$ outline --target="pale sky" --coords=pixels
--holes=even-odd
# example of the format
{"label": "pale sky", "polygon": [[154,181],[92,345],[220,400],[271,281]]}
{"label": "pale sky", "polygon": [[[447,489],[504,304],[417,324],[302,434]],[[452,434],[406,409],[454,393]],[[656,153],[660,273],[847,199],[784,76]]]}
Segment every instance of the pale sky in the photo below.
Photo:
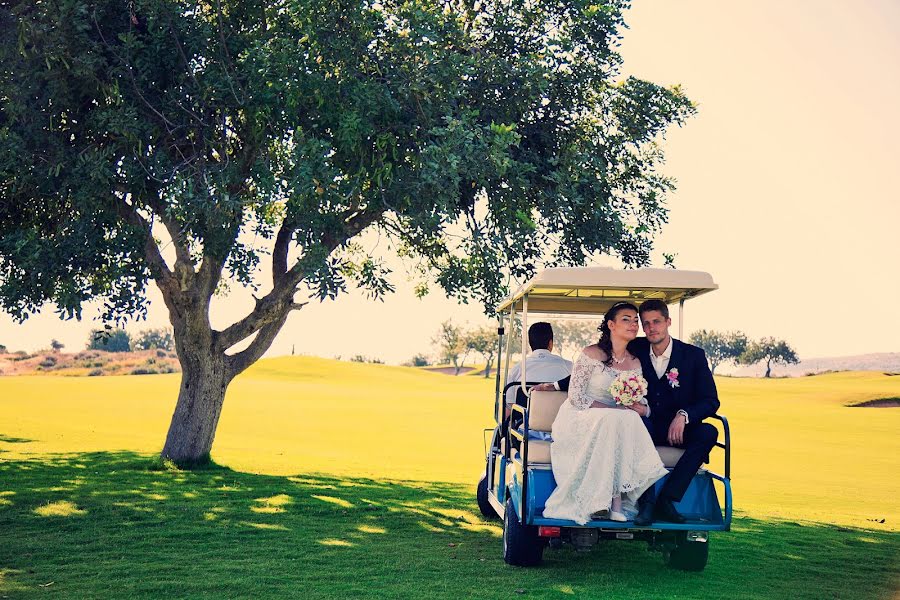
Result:
{"label": "pale sky", "polygon": [[[900,295],[900,208],[896,180],[900,170],[900,6],[896,0],[728,0],[636,0],[625,18],[630,27],[623,42],[624,72],[662,84],[680,84],[699,107],[699,114],[669,134],[664,146],[668,157],[664,172],[678,179],[678,190],[669,197],[670,221],[657,241],[656,266],[661,266],[661,251],[677,253],[677,267],[710,272],[721,289],[686,304],[685,337],[695,329],[742,330],[753,338],[770,335],[788,340],[802,358],[900,351],[900,317],[894,314]],[[431,338],[444,318],[477,325],[488,322],[478,307],[463,307],[434,294],[418,301],[400,277],[398,292],[379,304],[353,294],[325,304],[312,304],[291,316],[268,355],[313,354],[327,357],[363,354],[397,364],[420,352],[431,353]],[[97,310],[86,310],[83,322],[60,322],[50,310],[19,326],[0,313],[0,342],[13,350],[46,348],[55,337],[71,352],[83,348]],[[239,317],[250,304],[233,296],[215,306],[214,325]],[[154,290],[149,322],[130,324],[130,331],[168,324],[164,306]]]}

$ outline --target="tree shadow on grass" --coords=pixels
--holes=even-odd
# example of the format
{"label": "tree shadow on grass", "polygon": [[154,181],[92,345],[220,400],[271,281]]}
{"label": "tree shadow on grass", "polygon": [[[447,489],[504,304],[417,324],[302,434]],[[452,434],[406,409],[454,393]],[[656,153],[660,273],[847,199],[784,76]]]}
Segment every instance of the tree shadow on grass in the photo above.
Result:
{"label": "tree shadow on grass", "polygon": [[131,453],[97,453],[0,463],[0,530],[5,538],[0,547],[0,594],[18,597],[207,597],[404,598],[408,597],[469,598],[527,597],[682,598],[888,598],[898,590],[898,541],[895,533],[740,518],[731,532],[712,535],[709,566],[703,574],[672,571],[642,543],[615,542],[602,544],[590,553],[547,549],[543,567],[532,569],[511,568],[502,562],[500,523],[481,519],[468,487],[441,483],[381,481],[313,474],[279,477],[242,473],[214,465],[190,472],[167,469],[156,460]]}

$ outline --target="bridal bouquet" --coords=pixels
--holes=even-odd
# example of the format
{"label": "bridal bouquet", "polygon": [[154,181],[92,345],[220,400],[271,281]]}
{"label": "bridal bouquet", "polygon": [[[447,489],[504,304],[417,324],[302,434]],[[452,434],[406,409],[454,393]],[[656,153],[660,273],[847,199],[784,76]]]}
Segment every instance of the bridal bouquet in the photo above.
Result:
{"label": "bridal bouquet", "polygon": [[619,373],[615,378],[609,387],[609,391],[616,404],[624,406],[630,406],[641,401],[646,396],[647,390],[647,382],[643,376],[637,371],[625,371]]}

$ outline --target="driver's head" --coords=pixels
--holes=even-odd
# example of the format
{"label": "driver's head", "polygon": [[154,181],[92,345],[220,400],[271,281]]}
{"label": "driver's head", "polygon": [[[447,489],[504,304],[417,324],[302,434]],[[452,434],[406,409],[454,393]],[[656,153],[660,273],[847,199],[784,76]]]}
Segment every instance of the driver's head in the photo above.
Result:
{"label": "driver's head", "polygon": [[537,322],[529,327],[528,334],[528,339],[531,350],[534,351],[540,349],[552,350],[553,334],[552,326],[547,322]]}
{"label": "driver's head", "polygon": [[669,335],[668,330],[671,325],[671,321],[667,304],[661,300],[655,299],[651,299],[646,301],[640,305],[639,312],[641,322],[644,333],[650,343],[655,344],[665,341]]}

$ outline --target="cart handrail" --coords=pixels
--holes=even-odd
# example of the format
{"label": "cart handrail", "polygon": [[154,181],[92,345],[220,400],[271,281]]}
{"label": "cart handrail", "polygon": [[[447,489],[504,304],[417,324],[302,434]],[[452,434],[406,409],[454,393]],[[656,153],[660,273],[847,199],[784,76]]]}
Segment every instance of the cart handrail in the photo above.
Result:
{"label": "cart handrail", "polygon": [[730,439],[730,429],[728,421],[725,416],[717,414],[713,414],[710,418],[716,419],[722,422],[724,435],[724,443],[717,441],[715,446],[723,449],[725,453],[725,469],[724,476],[726,479],[730,479],[730,462],[731,464],[730,455],[731,446]]}

